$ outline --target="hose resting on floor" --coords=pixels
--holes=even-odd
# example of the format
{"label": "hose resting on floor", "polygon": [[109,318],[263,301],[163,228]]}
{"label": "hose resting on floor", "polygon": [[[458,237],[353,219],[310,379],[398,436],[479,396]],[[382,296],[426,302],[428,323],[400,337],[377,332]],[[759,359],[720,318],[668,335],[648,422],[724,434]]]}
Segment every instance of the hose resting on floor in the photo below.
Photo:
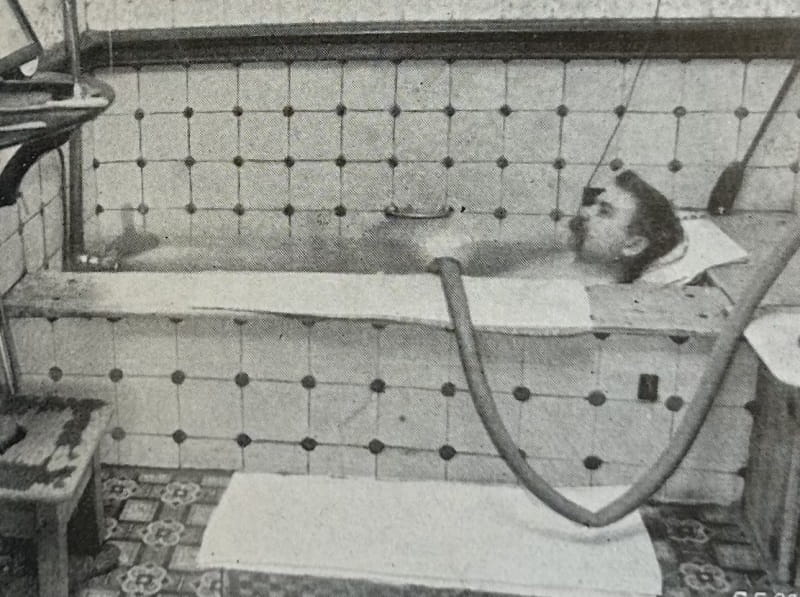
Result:
{"label": "hose resting on floor", "polygon": [[678,466],[692,445],[705,419],[723,379],[727,366],[754,311],[776,279],[800,246],[800,225],[795,224],[759,266],[754,268],[755,274],[736,303],[713,347],[710,359],[684,417],[667,447],[649,470],[645,473],[623,494],[598,511],[593,512],[564,497],[532,469],[514,442],[499,414],[485,375],[470,315],[468,301],[461,277],[459,262],[451,257],[439,257],[434,260],[431,269],[439,273],[456,336],[463,368],[475,407],[488,434],[499,453],[524,487],[552,509],[572,521],[590,527],[606,526],[622,518],[640,506],[659,489]]}

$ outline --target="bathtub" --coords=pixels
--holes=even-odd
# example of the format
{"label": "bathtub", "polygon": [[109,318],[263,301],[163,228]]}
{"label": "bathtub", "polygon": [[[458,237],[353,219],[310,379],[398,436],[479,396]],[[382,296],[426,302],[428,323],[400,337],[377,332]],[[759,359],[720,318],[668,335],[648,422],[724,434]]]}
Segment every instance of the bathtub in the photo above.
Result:
{"label": "bathtub", "polygon": [[[628,285],[586,288],[579,280],[556,281],[565,246],[557,237],[508,243],[468,229],[453,221],[379,221],[360,237],[278,235],[221,242],[181,237],[159,245],[155,237],[129,231],[108,245],[118,258],[117,273],[43,273],[26,277],[5,301],[18,357],[17,370],[23,391],[112,396],[116,412],[103,449],[103,460],[111,464],[505,483],[517,483],[484,432],[469,397],[437,276],[423,272],[433,253],[446,250],[461,259],[488,378],[507,426],[534,468],[556,486],[615,485],[631,483],[661,452],[679,422],[703,369],[728,302],[713,288],[636,289]],[[757,363],[752,351],[742,342],[720,394],[691,453],[657,496],[665,500],[729,503],[741,496],[751,417],[745,405],[753,396]]]}

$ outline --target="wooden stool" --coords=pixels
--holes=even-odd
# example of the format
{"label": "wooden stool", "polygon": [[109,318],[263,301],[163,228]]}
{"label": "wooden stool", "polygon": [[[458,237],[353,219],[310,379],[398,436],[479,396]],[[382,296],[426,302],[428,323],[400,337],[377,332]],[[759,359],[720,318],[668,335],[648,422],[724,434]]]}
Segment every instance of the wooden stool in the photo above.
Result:
{"label": "wooden stool", "polygon": [[98,447],[112,410],[103,401],[52,397],[12,396],[2,403],[0,414],[13,416],[27,433],[22,440],[8,448],[0,457],[0,535],[34,539],[37,547],[39,597],[67,597],[69,588],[67,527],[72,518],[70,542],[77,551],[94,554],[100,550],[105,534]]}

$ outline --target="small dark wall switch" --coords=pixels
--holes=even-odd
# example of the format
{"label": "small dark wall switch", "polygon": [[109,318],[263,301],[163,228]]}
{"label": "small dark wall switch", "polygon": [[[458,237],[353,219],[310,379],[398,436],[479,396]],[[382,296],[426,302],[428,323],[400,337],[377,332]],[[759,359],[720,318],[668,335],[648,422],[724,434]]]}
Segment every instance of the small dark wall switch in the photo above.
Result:
{"label": "small dark wall switch", "polygon": [[637,395],[638,399],[643,401],[654,402],[658,400],[658,384],[659,380],[658,375],[652,374],[640,374]]}

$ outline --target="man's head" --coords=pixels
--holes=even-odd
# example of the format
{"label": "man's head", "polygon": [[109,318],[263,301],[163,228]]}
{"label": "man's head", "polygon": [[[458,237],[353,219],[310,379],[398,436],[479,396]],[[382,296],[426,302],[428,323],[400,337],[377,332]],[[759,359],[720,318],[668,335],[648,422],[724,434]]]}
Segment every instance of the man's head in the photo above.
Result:
{"label": "man's head", "polygon": [[636,279],[650,263],[669,252],[683,240],[683,231],[668,199],[629,169],[616,176],[615,186],[605,189],[587,189],[579,213],[570,222],[576,250],[580,259],[589,262],[618,267],[621,282],[630,282]]}

